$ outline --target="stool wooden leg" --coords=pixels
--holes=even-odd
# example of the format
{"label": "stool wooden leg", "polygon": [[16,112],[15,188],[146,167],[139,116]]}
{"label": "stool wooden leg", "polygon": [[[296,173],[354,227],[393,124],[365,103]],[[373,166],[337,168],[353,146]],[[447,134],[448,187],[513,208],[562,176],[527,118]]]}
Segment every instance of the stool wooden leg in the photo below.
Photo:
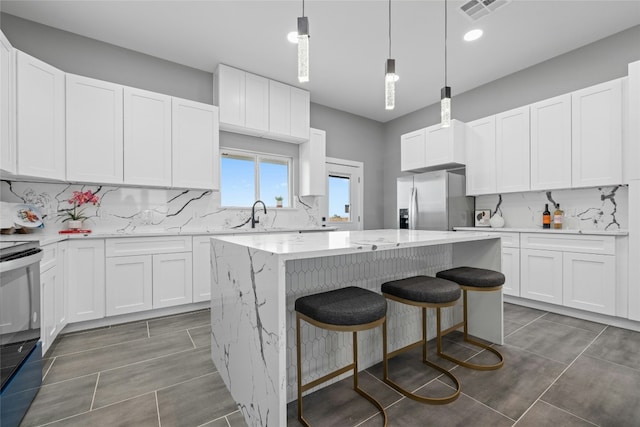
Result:
{"label": "stool wooden leg", "polygon": [[[504,365],[504,356],[496,349],[483,343],[477,341],[473,339],[469,338],[468,329],[467,289],[463,289],[463,322],[443,332],[441,329],[439,308],[438,311],[437,339],[438,345],[437,352],[440,357],[453,362],[464,367],[476,370],[494,370],[498,369]],[[496,355],[499,360],[497,363],[488,365],[476,364],[458,359],[444,353],[441,347],[441,337],[461,326],[463,326],[463,335],[464,341],[488,351]]]}

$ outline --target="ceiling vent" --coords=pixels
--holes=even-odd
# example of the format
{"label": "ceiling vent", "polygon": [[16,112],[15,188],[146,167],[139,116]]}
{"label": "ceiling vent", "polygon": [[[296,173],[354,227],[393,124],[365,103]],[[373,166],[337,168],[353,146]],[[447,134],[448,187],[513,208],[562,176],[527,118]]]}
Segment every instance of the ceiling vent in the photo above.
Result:
{"label": "ceiling vent", "polygon": [[461,12],[466,16],[472,21],[477,21],[482,18],[490,14],[499,8],[511,2],[511,0],[471,0],[463,4],[460,8]]}

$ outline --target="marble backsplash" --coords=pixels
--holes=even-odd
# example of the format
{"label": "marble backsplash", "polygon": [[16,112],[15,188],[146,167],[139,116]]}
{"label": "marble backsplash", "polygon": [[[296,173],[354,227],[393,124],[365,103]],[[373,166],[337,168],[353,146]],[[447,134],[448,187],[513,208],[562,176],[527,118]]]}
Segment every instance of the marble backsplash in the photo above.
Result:
{"label": "marble backsplash", "polygon": [[476,196],[476,209],[491,209],[491,216],[498,210],[505,220],[505,227],[520,228],[542,228],[542,214],[547,203],[552,216],[558,203],[565,216],[563,228],[587,230],[609,230],[628,229],[629,225],[628,210],[628,186],[609,186],[604,187],[519,193],[509,193],[497,195]]}
{"label": "marble backsplash", "polygon": [[[161,189],[57,183],[43,183],[2,180],[0,185],[0,202],[32,204],[40,209],[45,226],[43,233],[56,233],[60,230],[67,228],[59,214],[72,206],[67,202],[74,192],[92,190],[99,198],[99,206],[85,205],[85,213],[89,218],[85,223],[85,227],[99,233],[123,233],[179,231],[187,232],[198,231],[206,232],[224,229],[250,229],[251,209],[224,208],[220,206],[220,193],[206,190]],[[266,216],[261,210],[258,216],[260,221],[255,227],[260,229],[281,228],[298,228],[320,227],[321,223],[317,197],[295,197],[295,208],[282,208],[268,207]]]}

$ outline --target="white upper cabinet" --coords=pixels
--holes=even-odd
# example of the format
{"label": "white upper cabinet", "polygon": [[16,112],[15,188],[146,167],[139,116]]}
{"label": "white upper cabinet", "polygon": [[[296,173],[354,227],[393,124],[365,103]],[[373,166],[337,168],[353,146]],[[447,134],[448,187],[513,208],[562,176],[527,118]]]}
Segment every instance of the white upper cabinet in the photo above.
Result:
{"label": "white upper cabinet", "polygon": [[220,130],[263,137],[288,142],[301,143],[309,140],[310,116],[310,95],[308,91],[297,88],[228,66],[220,64],[214,74],[214,102],[220,107]]}
{"label": "white upper cabinet", "polygon": [[476,120],[467,124],[466,149],[467,164],[466,165],[466,191],[467,195],[473,195],[492,194],[496,193],[496,137],[495,116],[488,117]]}
{"label": "white upper cabinet", "polygon": [[65,76],[64,72],[22,52],[17,51],[17,81],[16,104],[17,124],[16,128],[17,144],[17,171],[18,175],[64,180],[65,176]]}
{"label": "white upper cabinet", "polygon": [[188,100],[173,98],[172,105],[172,170],[173,186],[177,187],[214,190],[219,188],[219,138],[218,107]]}
{"label": "white upper cabinet", "polygon": [[572,154],[572,181],[573,187],[590,187],[604,185],[622,184],[622,81],[618,79],[577,91],[572,93],[572,131],[573,135]]}
{"label": "white upper cabinet", "polygon": [[401,135],[401,171],[410,171],[418,169],[424,166],[426,153],[426,127],[406,134]]}
{"label": "white upper cabinet", "polygon": [[301,144],[299,148],[300,168],[300,196],[324,196],[326,193],[326,131],[311,128],[309,141]]}
{"label": "white upper cabinet", "polygon": [[465,160],[464,150],[465,138],[465,124],[453,119],[450,127],[444,128],[439,124],[405,134],[401,136],[401,171],[423,171],[447,169],[464,166]]}
{"label": "white upper cabinet", "polygon": [[169,96],[133,88],[124,87],[124,182],[127,184],[170,187],[172,183],[171,174],[171,146],[172,142],[171,129],[171,97]]}
{"label": "white upper cabinet", "polygon": [[253,135],[261,135],[269,131],[269,79],[234,68],[220,64],[214,76],[214,81],[217,103],[220,109],[220,126],[222,130],[226,130]]}
{"label": "white upper cabinet", "polygon": [[12,174],[16,174],[16,150],[15,125],[15,51],[8,40],[0,30],[0,169],[5,172]]}
{"label": "white upper cabinet", "polygon": [[535,103],[530,106],[531,132],[531,190],[545,190],[571,188],[571,149],[572,145],[571,126],[571,95],[567,94]]}
{"label": "white upper cabinet", "polygon": [[501,113],[496,115],[496,138],[497,192],[502,193],[526,191],[530,191],[530,168],[529,105]]}
{"label": "white upper cabinet", "polygon": [[90,182],[110,184],[123,184],[123,87],[119,85],[76,75],[67,74],[67,98],[66,102],[67,120],[67,179],[71,181]]}
{"label": "white upper cabinet", "polygon": [[245,127],[262,133],[268,130],[269,122],[269,79],[249,73],[245,73]]}

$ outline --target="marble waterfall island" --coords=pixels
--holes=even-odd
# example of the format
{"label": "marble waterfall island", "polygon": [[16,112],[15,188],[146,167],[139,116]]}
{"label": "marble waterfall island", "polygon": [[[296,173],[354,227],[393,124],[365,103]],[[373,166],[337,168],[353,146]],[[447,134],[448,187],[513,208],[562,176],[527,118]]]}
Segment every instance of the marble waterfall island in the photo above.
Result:
{"label": "marble waterfall island", "polygon": [[[254,426],[284,426],[287,422],[286,404],[296,397],[295,328],[294,301],[301,296],[353,285],[380,292],[382,282],[418,274],[434,275],[440,270],[464,265],[501,270],[501,238],[492,233],[477,233],[404,230],[369,230],[263,235],[217,236],[211,238],[211,268],[212,286],[211,299],[212,359],[249,425]],[[304,326],[301,331],[304,344],[302,368],[307,382],[351,362],[351,335]],[[470,334],[498,344],[503,344],[502,292],[473,293],[469,294]],[[391,350],[418,340],[421,334],[419,309],[390,302],[387,316]],[[359,334],[360,368],[364,369],[382,361],[382,340],[380,327]],[[443,311],[443,328],[461,320],[461,308],[459,304]],[[429,309],[429,338],[435,336],[435,313]]]}

